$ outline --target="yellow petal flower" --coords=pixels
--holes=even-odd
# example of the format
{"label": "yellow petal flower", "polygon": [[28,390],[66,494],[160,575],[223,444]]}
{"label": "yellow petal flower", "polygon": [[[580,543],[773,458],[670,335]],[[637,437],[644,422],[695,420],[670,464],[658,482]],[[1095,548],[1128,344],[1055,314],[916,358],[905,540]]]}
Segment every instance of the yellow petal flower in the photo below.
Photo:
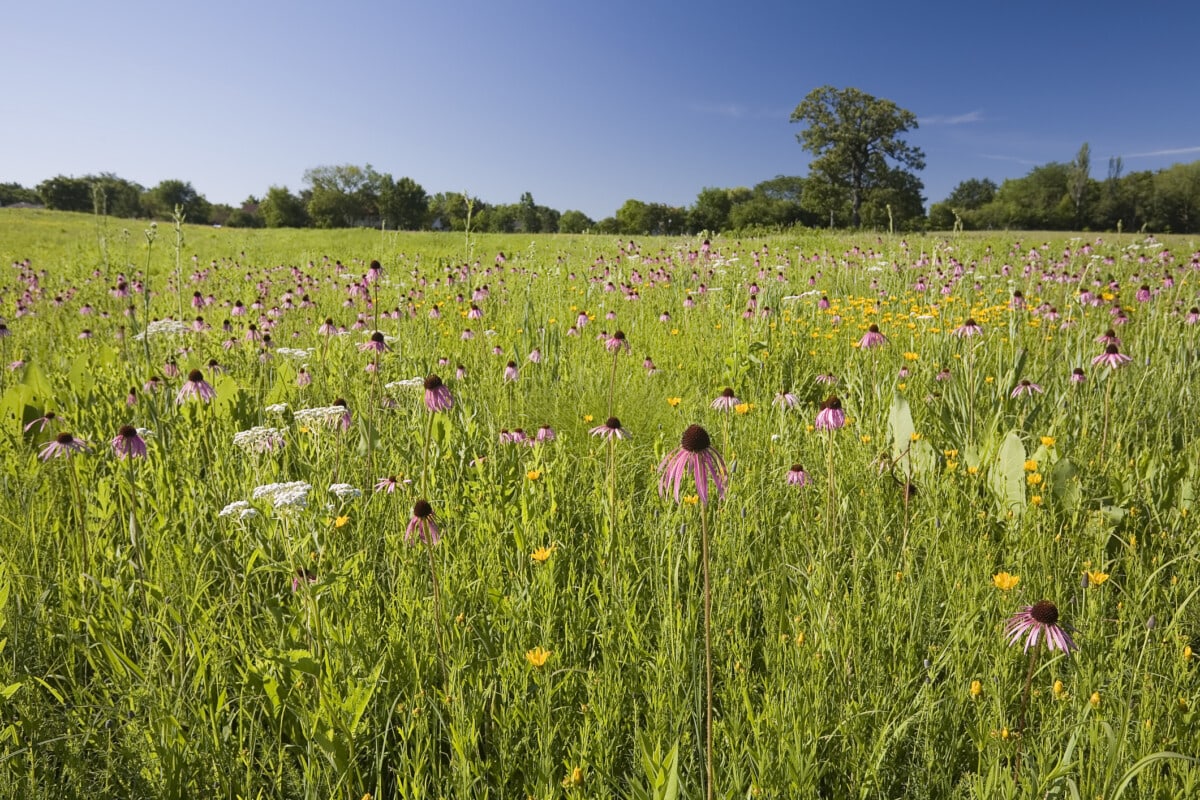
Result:
{"label": "yellow petal flower", "polygon": [[977,697],[981,694],[982,690],[981,682],[978,680],[973,680],[970,685],[970,693],[973,698]]}
{"label": "yellow petal flower", "polygon": [[1094,691],[1091,695],[1089,699],[1089,703],[1094,709],[1098,709],[1101,703],[1101,697],[1099,691]]}
{"label": "yellow petal flower", "polygon": [[533,481],[537,481],[543,474],[541,470],[529,470],[526,474],[528,480]]}
{"label": "yellow petal flower", "polygon": [[540,668],[546,663],[552,652],[539,646],[525,652],[525,659],[535,668]]}
{"label": "yellow petal flower", "polygon": [[1056,439],[1053,437],[1047,436],[1043,436],[1040,440],[1042,445],[1046,447],[1051,447],[1055,445]]}
{"label": "yellow petal flower", "polygon": [[345,515],[341,515],[336,518],[333,523],[335,528],[340,528],[348,524],[350,520],[349,516]]}
{"label": "yellow petal flower", "polygon": [[681,401],[681,397],[668,397],[667,400],[668,405],[674,408],[678,406]]}
{"label": "yellow petal flower", "polygon": [[535,550],[531,555],[532,560],[538,563],[542,563],[548,560],[552,554],[556,549],[556,545],[552,545],[548,547],[542,546]]}
{"label": "yellow petal flower", "polygon": [[1104,583],[1109,578],[1109,574],[1102,571],[1087,571],[1089,586],[1098,586]]}
{"label": "yellow petal flower", "polygon": [[1027,472],[1036,472],[1038,469],[1038,461],[1031,459],[1024,462],[1024,470]]}
{"label": "yellow petal flower", "polygon": [[1020,582],[1020,577],[1006,572],[1001,572],[992,576],[993,584],[999,589],[1006,592],[1015,587]]}

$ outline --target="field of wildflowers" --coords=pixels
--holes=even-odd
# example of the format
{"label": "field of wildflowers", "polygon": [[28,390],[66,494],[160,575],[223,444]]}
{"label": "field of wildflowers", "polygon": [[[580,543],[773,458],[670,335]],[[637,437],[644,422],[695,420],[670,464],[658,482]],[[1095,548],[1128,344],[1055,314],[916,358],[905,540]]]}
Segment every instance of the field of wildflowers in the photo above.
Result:
{"label": "field of wildflowers", "polygon": [[183,226],[130,230],[80,215],[0,211],[0,709],[0,796],[28,797],[420,798],[1195,797],[1199,792],[1200,544],[1192,509],[1200,480],[1200,250],[1194,241],[1123,235],[902,237],[800,233],[755,240],[220,230]]}

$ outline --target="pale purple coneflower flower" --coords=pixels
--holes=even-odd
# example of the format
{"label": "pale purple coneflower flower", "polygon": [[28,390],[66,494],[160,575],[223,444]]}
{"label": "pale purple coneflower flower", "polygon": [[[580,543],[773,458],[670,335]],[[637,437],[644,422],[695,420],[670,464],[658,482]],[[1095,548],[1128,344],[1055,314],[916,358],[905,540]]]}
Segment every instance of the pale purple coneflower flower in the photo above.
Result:
{"label": "pale purple coneflower flower", "polygon": [[1072,383],[1081,384],[1086,382],[1086,375],[1084,369],[1077,367],[1073,369],[1070,379]]}
{"label": "pale purple coneflower flower", "polygon": [[126,403],[127,407],[131,407],[137,404],[137,391],[135,387],[131,387],[128,394],[126,398]]}
{"label": "pale purple coneflower flower", "polygon": [[397,476],[388,476],[381,479],[376,483],[374,488],[376,492],[394,493],[401,484],[408,484],[412,482],[407,479],[403,479]]}
{"label": "pale purple coneflower flower", "polygon": [[1025,395],[1030,396],[1043,393],[1043,389],[1040,385],[1033,383],[1026,379],[1022,379],[1012,391],[1010,397],[1015,398]]}
{"label": "pale purple coneflower flower", "polygon": [[1189,325],[1194,325],[1200,322],[1200,307],[1193,306],[1189,311],[1185,319],[1185,323]]}
{"label": "pale purple coneflower flower", "polygon": [[1100,336],[1096,337],[1095,342],[1106,345],[1115,345],[1120,346],[1121,341],[1112,328],[1109,328],[1105,333]]}
{"label": "pale purple coneflower flower", "polygon": [[68,432],[64,432],[59,434],[42,448],[39,457],[44,461],[60,457],[68,457],[77,452],[90,452],[90,447],[85,441]]}
{"label": "pale purple coneflower flower", "polygon": [[324,336],[332,336],[337,334],[337,327],[335,324],[333,319],[327,317],[322,325],[318,329],[318,333]]}
{"label": "pale purple coneflower flower", "polygon": [[832,374],[824,373],[816,375],[815,381],[819,383],[831,385],[838,383],[838,378]]}
{"label": "pale purple coneflower flower", "polygon": [[623,351],[627,353],[631,351],[631,345],[626,339],[625,333],[621,330],[617,330],[609,337],[605,339],[604,344],[607,351],[614,352]]}
{"label": "pale purple coneflower flower", "polygon": [[658,467],[660,473],[659,492],[663,496],[672,491],[675,501],[679,503],[682,484],[690,470],[696,485],[699,501],[707,506],[709,498],[709,486],[711,481],[719,499],[724,497],[727,481],[727,469],[724,461],[718,452],[712,448],[710,436],[704,428],[698,425],[691,425],[682,434],[680,447],[665,457]]}
{"label": "pale purple coneflower flower", "polygon": [[527,355],[527,360],[532,363],[537,364],[541,363],[542,359],[542,355],[540,349],[535,348]]}
{"label": "pale purple coneflower flower", "polygon": [[786,481],[788,485],[802,487],[807,486],[810,482],[810,477],[800,464],[793,464],[786,474]]}
{"label": "pale purple coneflower flower", "polygon": [[1005,632],[1010,646],[1025,638],[1024,651],[1037,646],[1039,639],[1043,640],[1050,651],[1060,650],[1067,654],[1078,648],[1068,632],[1069,626],[1059,624],[1059,612],[1055,604],[1047,600],[1042,600],[1033,605],[1024,607],[1006,621]]}
{"label": "pale purple coneflower flower", "polygon": [[882,334],[876,324],[871,324],[867,332],[858,342],[860,349],[866,349],[886,345],[888,342],[887,338]]}
{"label": "pale purple coneflower flower", "polygon": [[293,575],[291,584],[293,593],[298,592],[302,586],[315,584],[318,580],[318,576],[314,571],[304,568],[297,568]]}
{"label": "pale purple coneflower flower", "polygon": [[49,411],[44,414],[44,416],[33,420],[24,427],[24,432],[29,432],[34,426],[38,426],[38,433],[43,432],[48,425],[53,426],[57,424],[58,419],[55,412]]}
{"label": "pale purple coneflower flower", "polygon": [[815,422],[815,428],[819,430],[836,430],[842,428],[845,424],[846,418],[840,400],[837,396],[830,396],[821,403]]}
{"label": "pale purple coneflower flower", "polygon": [[414,534],[428,545],[436,545],[440,538],[440,534],[433,509],[430,503],[424,499],[419,499],[414,504],[412,516],[406,528],[405,535],[405,542],[411,546],[414,542]]}
{"label": "pale purple coneflower flower", "polygon": [[779,392],[774,396],[773,403],[774,406],[786,409],[790,409],[798,407],[800,403],[800,399],[794,394],[790,392]]}
{"label": "pale purple coneflower flower", "polygon": [[474,339],[475,335],[472,329],[468,328],[464,329],[460,337],[464,341]]}
{"label": "pale purple coneflower flower", "polygon": [[312,381],[312,377],[304,367],[301,367],[297,374],[296,383],[298,387],[302,388],[310,385]]}
{"label": "pale purple coneflower flower", "polygon": [[[340,419],[340,426],[343,431],[349,430],[352,424],[352,415],[347,403],[343,398],[338,398],[333,401],[332,405],[344,409]],[[335,420],[334,424],[335,426],[339,423]]]}
{"label": "pale purple coneflower flower", "polygon": [[1117,344],[1109,344],[1103,353],[1093,358],[1092,362],[1093,366],[1106,366],[1112,369],[1117,369],[1132,361],[1130,356],[1120,353]]}
{"label": "pale purple coneflower flower", "polygon": [[472,304],[467,314],[467,319],[481,319],[484,315],[481,309],[480,309],[474,304]]}
{"label": "pale purple coneflower flower", "polygon": [[627,430],[623,428],[619,419],[615,417],[609,417],[604,424],[590,429],[589,433],[594,436],[598,436],[607,439],[624,439],[629,438],[630,434]]}
{"label": "pale purple coneflower flower", "polygon": [[440,412],[449,410],[453,405],[453,398],[448,388],[437,374],[431,374],[424,381],[425,394],[424,399],[427,409],[432,412]]}
{"label": "pale purple coneflower flower", "polygon": [[173,360],[169,360],[163,365],[163,375],[169,378],[176,377],[181,373],[177,365]]}
{"label": "pale purple coneflower flower", "polygon": [[935,380],[939,382],[945,382],[951,380],[952,374],[949,369],[944,368],[938,372],[935,376]]}
{"label": "pale purple coneflower flower", "polygon": [[111,441],[111,445],[118,458],[132,457],[137,458],[144,458],[147,454],[147,446],[135,427],[130,425],[123,425],[119,430],[118,435]]}
{"label": "pale purple coneflower flower", "polygon": [[724,411],[731,411],[742,402],[736,396],[734,390],[727,386],[710,404],[711,408]]}
{"label": "pale purple coneflower flower", "polygon": [[953,330],[952,335],[962,338],[969,338],[983,334],[982,327],[972,318],[967,318],[964,323]]}
{"label": "pale purple coneflower flower", "polygon": [[1026,302],[1022,292],[1018,290],[1013,293],[1010,303],[1010,309],[1015,310],[1020,310],[1026,308]]}
{"label": "pale purple coneflower flower", "polygon": [[464,366],[460,364],[456,368],[455,374],[456,380],[463,381],[466,377],[466,370]]}
{"label": "pale purple coneflower flower", "polygon": [[556,433],[550,425],[544,424],[539,427],[535,437],[536,442],[540,443],[553,441],[556,437]]}
{"label": "pale purple coneflower flower", "polygon": [[384,353],[389,349],[385,341],[384,333],[377,331],[372,334],[368,341],[359,344],[358,347],[361,352],[365,352]]}
{"label": "pale purple coneflower flower", "polygon": [[517,365],[515,362],[510,360],[506,365],[503,375],[503,380],[507,382],[516,382],[519,378],[519,373]]}
{"label": "pale purple coneflower flower", "polygon": [[189,372],[188,377],[176,396],[176,404],[182,404],[192,396],[208,404],[217,394],[212,386],[206,382],[200,370],[194,369]]}

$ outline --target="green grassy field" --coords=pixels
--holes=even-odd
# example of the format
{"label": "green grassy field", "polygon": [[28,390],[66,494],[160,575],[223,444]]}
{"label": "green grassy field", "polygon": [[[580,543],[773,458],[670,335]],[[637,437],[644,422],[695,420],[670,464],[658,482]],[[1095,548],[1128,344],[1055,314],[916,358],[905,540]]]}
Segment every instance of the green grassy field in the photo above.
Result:
{"label": "green grassy field", "polygon": [[[705,797],[706,777],[705,550],[711,570],[712,793],[718,797],[1195,797],[1199,789],[1200,542],[1194,521],[1197,468],[1200,254],[1195,240],[1094,234],[890,237],[801,233],[760,240],[621,240],[608,237],[183,229],[49,212],[0,210],[0,432],[0,795],[13,797],[462,798]],[[688,476],[679,501],[660,490],[661,465],[690,425],[702,425],[727,467],[723,498],[711,484],[705,504]],[[1078,648],[1070,653],[1009,643],[1005,622],[1039,600],[1051,600]],[[440,539],[407,532],[420,499],[434,512]],[[437,373],[454,406],[430,412],[421,383]],[[122,431],[146,442],[146,457],[120,457],[111,442]],[[836,394],[846,426],[819,430],[818,409]],[[1110,329],[1128,363],[1099,364]],[[628,439],[592,435],[615,416]],[[729,387],[735,400],[727,411],[711,405]],[[887,342],[861,347],[872,324]],[[372,259],[383,265],[378,281],[364,282]],[[363,350],[378,330],[386,351]],[[981,335],[954,335],[971,318]]]}

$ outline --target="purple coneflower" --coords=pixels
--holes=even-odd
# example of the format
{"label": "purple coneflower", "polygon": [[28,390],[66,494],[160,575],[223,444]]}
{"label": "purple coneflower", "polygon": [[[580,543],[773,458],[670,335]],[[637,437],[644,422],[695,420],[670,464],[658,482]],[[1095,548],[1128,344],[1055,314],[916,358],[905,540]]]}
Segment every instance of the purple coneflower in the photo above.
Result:
{"label": "purple coneflower", "polygon": [[1117,344],[1109,344],[1103,353],[1092,360],[1093,366],[1107,366],[1112,369],[1116,369],[1132,361],[1131,357],[1119,352]]}
{"label": "purple coneflower", "polygon": [[377,331],[372,334],[369,340],[358,345],[360,352],[366,352],[382,353],[388,350],[384,335],[381,332]]}
{"label": "purple coneflower", "polygon": [[556,433],[550,425],[541,425],[538,429],[534,440],[539,443],[553,441],[556,437]]}
{"label": "purple coneflower", "polygon": [[962,338],[969,338],[983,334],[982,327],[972,318],[968,318],[964,323],[953,330],[952,335]]}
{"label": "purple coneflower", "polygon": [[675,501],[679,503],[682,484],[689,470],[693,476],[700,503],[707,505],[709,497],[709,482],[713,483],[719,499],[724,497],[727,480],[727,472],[725,462],[717,451],[712,448],[710,436],[704,428],[698,425],[691,425],[682,434],[680,447],[665,457],[658,468],[661,475],[659,485],[660,496],[672,491]]}
{"label": "purple coneflower", "polygon": [[786,480],[788,485],[803,487],[810,483],[810,477],[800,464],[793,464],[786,474]]}
{"label": "purple coneflower", "polygon": [[731,411],[742,402],[736,396],[734,391],[731,387],[726,387],[717,398],[712,401],[711,408],[724,411]]}
{"label": "purple coneflower", "polygon": [[800,403],[800,399],[794,394],[790,392],[779,392],[774,396],[773,403],[774,406],[786,409],[796,408]]}
{"label": "purple coneflower", "polygon": [[604,344],[607,351],[614,352],[623,351],[627,353],[631,350],[631,345],[626,339],[625,333],[621,330],[617,330],[609,337],[605,339]]}
{"label": "purple coneflower", "polygon": [[935,380],[939,382],[945,382],[951,380],[952,375],[949,369],[941,369],[935,376]]}
{"label": "purple coneflower", "polygon": [[1022,292],[1018,290],[1013,293],[1010,303],[1010,309],[1015,310],[1025,309],[1026,305],[1026,302]]}
{"label": "purple coneflower", "polygon": [[867,349],[880,346],[887,344],[888,340],[879,330],[878,325],[872,323],[868,329],[867,333],[859,340],[859,345],[860,349]]}
{"label": "purple coneflower", "polygon": [[[349,430],[352,424],[352,415],[347,403],[343,398],[337,398],[331,405],[342,408],[343,412],[340,419],[340,425],[343,431]],[[335,421],[334,425],[339,424]]]}
{"label": "purple coneflower", "polygon": [[1043,639],[1047,648],[1052,651],[1058,649],[1066,653],[1078,649],[1068,632],[1069,626],[1058,624],[1059,612],[1055,604],[1047,600],[1042,600],[1033,605],[1024,607],[1007,621],[1005,632],[1009,639],[1008,645],[1016,644],[1023,636],[1025,640],[1024,651],[1036,646],[1039,638]]}
{"label": "purple coneflower", "polygon": [[332,318],[326,318],[323,324],[318,329],[318,333],[325,336],[331,336],[337,334],[337,327]]}
{"label": "purple coneflower", "polygon": [[305,368],[301,367],[297,374],[296,383],[298,387],[302,388],[311,384],[312,380],[311,376]]}
{"label": "purple coneflower", "polygon": [[127,407],[131,407],[137,404],[137,391],[135,387],[131,387],[128,394],[126,398],[126,403]]}
{"label": "purple coneflower", "polygon": [[1193,306],[1189,311],[1185,319],[1185,323],[1189,325],[1194,325],[1200,322],[1200,307]]}
{"label": "purple coneflower", "polygon": [[206,403],[210,402],[215,396],[215,391],[211,385],[206,382],[200,370],[194,369],[189,372],[187,380],[178,392],[176,399],[176,404],[183,404],[189,397],[195,397]]}
{"label": "purple coneflower", "polygon": [[291,584],[293,593],[298,592],[302,586],[315,584],[318,580],[317,574],[313,571],[303,568],[297,568],[293,575]]}
{"label": "purple coneflower", "polygon": [[426,407],[432,412],[439,412],[449,410],[453,405],[453,399],[449,389],[437,374],[431,374],[424,381],[425,394],[424,399]]}
{"label": "purple coneflower", "polygon": [[145,442],[140,436],[136,428],[130,425],[123,425],[119,430],[118,435],[111,441],[111,445],[118,458],[132,457],[137,458],[144,458],[147,454],[147,447]]}
{"label": "purple coneflower", "polygon": [[527,360],[532,363],[537,364],[541,363],[542,359],[542,355],[540,349],[535,348],[527,355]]}
{"label": "purple coneflower", "polygon": [[406,528],[405,535],[406,544],[412,545],[414,541],[414,534],[428,545],[436,545],[440,538],[440,534],[433,509],[429,502],[424,499],[419,499],[414,504],[412,516]]}
{"label": "purple coneflower", "polygon": [[1112,328],[1109,328],[1105,333],[1100,336],[1096,337],[1095,342],[1106,345],[1120,345],[1121,341]]}
{"label": "purple coneflower", "polygon": [[1072,383],[1081,384],[1086,382],[1086,375],[1084,369],[1077,367],[1073,369],[1070,379]]}
{"label": "purple coneflower", "polygon": [[402,479],[396,476],[389,476],[379,480],[375,485],[374,490],[378,492],[394,493],[401,483],[407,484],[412,482],[410,480]]}
{"label": "purple coneflower", "polygon": [[466,371],[465,367],[460,364],[456,367],[455,376],[456,380],[463,381],[466,377]]}
{"label": "purple coneflower", "polygon": [[831,385],[838,383],[838,378],[832,374],[822,373],[815,376],[815,381],[819,383]]}
{"label": "purple coneflower", "polygon": [[589,433],[594,436],[598,436],[609,440],[616,439],[624,439],[629,438],[630,434],[627,430],[623,428],[619,419],[615,417],[609,417],[604,424],[590,429]]}
{"label": "purple coneflower", "polygon": [[519,378],[519,374],[517,364],[513,361],[510,360],[506,365],[503,375],[503,380],[507,382],[516,382]]}
{"label": "purple coneflower", "polygon": [[164,365],[162,370],[164,375],[169,378],[177,377],[180,373],[179,368],[173,360],[169,360]]}
{"label": "purple coneflower", "polygon": [[44,416],[33,420],[24,427],[24,432],[28,432],[37,425],[39,432],[43,432],[48,425],[53,426],[57,423],[57,416],[55,412],[49,411],[44,414]]}
{"label": "purple coneflower", "polygon": [[1035,394],[1040,394],[1044,392],[1040,385],[1033,383],[1028,380],[1021,380],[1011,392],[1011,398],[1016,398],[1023,395],[1031,396]]}
{"label": "purple coneflower", "polygon": [[59,434],[42,448],[39,457],[44,461],[60,457],[68,457],[76,452],[87,452],[91,449],[85,441],[76,437],[72,433],[64,432]]}
{"label": "purple coneflower", "polygon": [[842,428],[845,424],[846,419],[840,400],[837,396],[830,396],[821,403],[815,422],[815,428],[819,430],[836,430]]}

